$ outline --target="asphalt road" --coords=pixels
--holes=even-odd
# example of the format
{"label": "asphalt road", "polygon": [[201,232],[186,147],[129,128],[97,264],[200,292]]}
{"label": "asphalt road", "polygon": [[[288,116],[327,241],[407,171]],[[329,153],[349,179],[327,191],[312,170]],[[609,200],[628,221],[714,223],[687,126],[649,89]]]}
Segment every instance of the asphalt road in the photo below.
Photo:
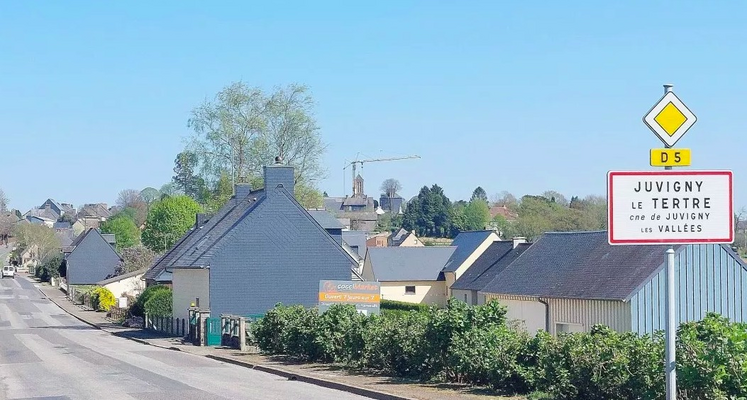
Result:
{"label": "asphalt road", "polygon": [[203,399],[363,399],[355,395],[286,379],[273,375],[185,353],[162,349],[142,344],[92,328],[67,314],[53,303],[45,299],[31,281],[18,276],[0,280],[0,399],[129,399],[152,400],[159,399],[180,400]]}

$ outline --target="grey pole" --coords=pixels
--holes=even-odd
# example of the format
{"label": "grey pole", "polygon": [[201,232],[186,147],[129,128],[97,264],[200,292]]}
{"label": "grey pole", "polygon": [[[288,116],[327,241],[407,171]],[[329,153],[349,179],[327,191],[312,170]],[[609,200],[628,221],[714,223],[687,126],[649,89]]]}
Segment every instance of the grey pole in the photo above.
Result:
{"label": "grey pole", "polygon": [[[676,333],[675,304],[675,281],[674,250],[671,244],[666,251],[667,266],[666,271],[666,328],[665,332],[666,340],[665,364],[666,378],[666,400],[676,400],[677,387],[676,380]],[[663,84],[665,94],[672,91],[673,84]],[[664,170],[670,170],[673,168],[667,165]],[[666,146],[668,149],[672,146]]]}

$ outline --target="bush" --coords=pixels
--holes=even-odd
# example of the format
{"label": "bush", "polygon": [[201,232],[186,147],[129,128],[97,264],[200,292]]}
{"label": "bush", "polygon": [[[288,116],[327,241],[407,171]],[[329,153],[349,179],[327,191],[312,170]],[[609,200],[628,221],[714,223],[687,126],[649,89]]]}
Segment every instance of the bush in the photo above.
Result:
{"label": "bush", "polygon": [[341,304],[330,307],[327,311],[320,315],[317,322],[316,337],[315,341],[320,351],[320,360],[329,362],[348,363],[353,364],[362,357],[364,346],[363,332],[366,328],[365,325],[367,318],[356,310],[355,306]]}
{"label": "bush", "polygon": [[62,261],[62,256],[58,255],[49,260],[45,263],[37,266],[34,272],[34,276],[43,282],[49,282],[51,278],[55,278],[60,277],[60,268]]}
{"label": "bush", "polygon": [[145,311],[145,303],[149,300],[151,296],[160,291],[170,291],[170,287],[163,285],[155,285],[148,287],[139,295],[134,303],[130,306],[129,313],[131,316],[144,317]]}
{"label": "bush", "polygon": [[704,320],[696,323],[688,323],[681,325],[678,332],[677,354],[678,372],[678,385],[687,398],[710,399],[733,398],[747,398],[747,324],[731,323],[727,318],[710,312]]}
{"label": "bush", "polygon": [[101,287],[96,287],[91,289],[89,293],[90,293],[92,305],[95,310],[99,311],[103,311],[108,312],[110,308],[116,304],[116,299],[112,293],[107,288]]}
{"label": "bush", "polygon": [[144,304],[145,312],[148,316],[159,317],[169,317],[173,315],[172,291],[167,288],[169,290],[158,290],[153,293]]}
{"label": "bush", "polygon": [[381,310],[390,310],[413,311],[427,311],[429,308],[429,306],[425,304],[413,303],[389,300],[380,300],[380,306]]}
{"label": "bush", "polygon": [[395,376],[418,378],[422,375],[426,364],[427,357],[425,341],[425,331],[429,316],[425,313],[408,313],[403,314],[371,316],[362,335],[364,344],[362,358],[357,366],[380,371]]}

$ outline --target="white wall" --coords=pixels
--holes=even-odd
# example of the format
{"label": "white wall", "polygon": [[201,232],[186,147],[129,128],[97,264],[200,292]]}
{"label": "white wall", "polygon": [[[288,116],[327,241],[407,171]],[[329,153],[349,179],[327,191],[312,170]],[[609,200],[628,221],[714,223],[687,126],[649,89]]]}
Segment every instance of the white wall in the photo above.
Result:
{"label": "white wall", "polygon": [[506,317],[510,324],[516,324],[531,334],[535,334],[539,330],[546,330],[546,306],[535,299],[530,297],[487,294],[479,293],[483,296],[484,301],[497,300],[501,304],[507,307],[507,313]]}
{"label": "white wall", "polygon": [[[443,307],[446,303],[446,287],[444,281],[405,281],[401,282],[380,282],[381,286],[381,298],[385,300],[390,300],[414,303],[419,303]],[[415,294],[405,294],[406,286],[415,286]]]}
{"label": "white wall", "polygon": [[188,318],[188,309],[191,303],[195,302],[195,298],[200,298],[200,308],[206,310],[210,308],[209,295],[209,270],[205,269],[174,269],[172,275],[173,303],[173,311],[174,317],[181,318]]}
{"label": "white wall", "polygon": [[125,294],[136,296],[144,290],[145,286],[145,282],[141,280],[143,273],[104,285],[104,287],[111,291],[114,296],[118,298]]}
{"label": "white wall", "polygon": [[476,292],[471,290],[464,290],[452,289],[452,297],[471,305],[477,305],[477,299]]}

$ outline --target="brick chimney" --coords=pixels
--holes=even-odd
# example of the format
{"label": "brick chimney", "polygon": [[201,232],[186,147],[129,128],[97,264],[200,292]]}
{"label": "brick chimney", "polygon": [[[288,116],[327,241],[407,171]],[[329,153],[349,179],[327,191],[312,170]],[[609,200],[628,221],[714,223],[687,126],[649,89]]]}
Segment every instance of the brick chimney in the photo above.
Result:
{"label": "brick chimney", "polygon": [[266,194],[269,197],[273,195],[274,189],[281,185],[287,191],[292,195],[295,195],[294,190],[294,183],[295,179],[294,174],[294,169],[292,166],[284,165],[281,157],[276,157],[274,165],[266,166],[264,168],[264,182]]}

